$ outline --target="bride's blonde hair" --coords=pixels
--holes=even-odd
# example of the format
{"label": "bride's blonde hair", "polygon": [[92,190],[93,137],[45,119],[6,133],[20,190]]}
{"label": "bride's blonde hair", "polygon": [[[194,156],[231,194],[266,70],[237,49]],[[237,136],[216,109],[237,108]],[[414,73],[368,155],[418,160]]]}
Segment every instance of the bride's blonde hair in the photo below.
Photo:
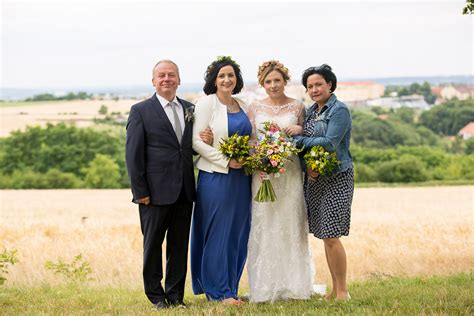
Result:
{"label": "bride's blonde hair", "polygon": [[284,65],[277,60],[270,60],[261,64],[259,67],[257,76],[259,84],[262,86],[267,75],[271,72],[275,70],[281,73],[285,82],[285,83],[290,80],[290,78],[288,70]]}

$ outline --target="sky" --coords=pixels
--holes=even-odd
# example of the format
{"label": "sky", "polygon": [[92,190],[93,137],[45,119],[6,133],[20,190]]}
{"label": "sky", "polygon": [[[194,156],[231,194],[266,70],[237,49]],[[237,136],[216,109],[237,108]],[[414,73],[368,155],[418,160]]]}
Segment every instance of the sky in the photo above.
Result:
{"label": "sky", "polygon": [[293,80],[299,82],[304,68],[325,63],[331,65],[339,78],[373,78],[423,76],[473,75],[474,16],[462,15],[464,0],[422,1],[349,1],[328,0],[324,1],[210,1],[92,0],[43,0],[1,0],[1,87],[8,88],[90,87],[141,85],[151,84],[151,69],[159,59],[172,59],[179,65],[182,83],[201,83],[206,67],[219,55],[231,55],[241,66],[245,82],[255,82],[258,65],[269,59],[278,59],[288,67]]}

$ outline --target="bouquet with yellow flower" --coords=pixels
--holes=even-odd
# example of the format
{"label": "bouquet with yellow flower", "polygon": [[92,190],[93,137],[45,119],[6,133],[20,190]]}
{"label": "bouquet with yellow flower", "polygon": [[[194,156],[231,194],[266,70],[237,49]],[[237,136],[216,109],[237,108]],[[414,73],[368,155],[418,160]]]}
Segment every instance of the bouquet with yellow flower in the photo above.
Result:
{"label": "bouquet with yellow flower", "polygon": [[254,199],[257,202],[271,202],[276,201],[276,196],[269,175],[272,174],[277,177],[285,173],[285,163],[289,160],[291,156],[301,151],[294,146],[291,138],[283,132],[277,124],[269,122],[263,122],[263,130],[259,130],[262,135],[252,149],[250,158],[247,160],[247,164],[251,166],[252,170],[260,171],[260,176],[262,183]]}
{"label": "bouquet with yellow flower", "polygon": [[318,174],[323,176],[331,174],[334,170],[340,163],[337,159],[336,152],[329,152],[325,150],[322,146],[318,145],[311,148],[303,157],[308,168],[312,170],[317,172]]}
{"label": "bouquet with yellow flower", "polygon": [[251,174],[252,172],[249,166],[247,161],[249,157],[250,150],[250,146],[249,142],[250,136],[248,135],[242,136],[235,133],[231,136],[223,139],[219,144],[219,151],[225,156],[230,159],[234,159],[241,163],[243,163],[246,174]]}

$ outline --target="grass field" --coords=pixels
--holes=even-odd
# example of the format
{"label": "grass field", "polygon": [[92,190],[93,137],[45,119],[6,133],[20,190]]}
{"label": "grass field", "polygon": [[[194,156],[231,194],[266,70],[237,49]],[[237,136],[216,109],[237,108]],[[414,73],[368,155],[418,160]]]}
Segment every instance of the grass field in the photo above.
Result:
{"label": "grass field", "polygon": [[20,129],[23,130],[27,126],[44,126],[48,123],[72,123],[79,127],[86,127],[94,125],[94,117],[100,118],[104,116],[98,114],[99,109],[103,105],[107,106],[109,112],[119,112],[123,114],[129,111],[131,106],[138,100],[124,100],[115,101],[111,100],[86,100],[64,101],[26,102],[0,102],[0,137],[8,136],[12,131]]}
{"label": "grass field", "polygon": [[[105,116],[97,114],[100,108],[104,104],[108,109],[108,113],[115,112],[119,112],[126,117],[132,105],[140,101],[133,99],[120,99],[118,100],[83,100],[61,101],[40,101],[36,102],[14,101],[0,101],[0,137],[8,136],[11,132],[19,129],[23,130],[28,126],[44,126],[48,123],[70,123],[74,124],[78,127],[88,127],[94,125],[94,118],[102,118]],[[195,102],[200,95],[196,93],[183,93],[181,96],[187,100]],[[149,93],[153,93],[153,88],[152,86]]]}
{"label": "grass field", "polygon": [[[142,242],[137,209],[130,201],[131,196],[128,190],[0,190],[1,212],[0,248],[17,249],[19,262],[11,268],[6,283],[7,287],[37,286],[45,282],[52,285],[62,284],[63,279],[44,268],[44,263],[49,260],[55,261],[60,258],[69,261],[80,252],[91,266],[93,280],[88,285],[92,287],[120,287],[139,290],[142,286],[141,268],[142,260]],[[382,276],[410,277],[415,276],[450,275],[474,270],[473,232],[474,214],[474,186],[450,186],[444,187],[388,188],[356,188],[352,216],[351,235],[343,240],[348,256],[348,278],[350,282],[364,280]],[[321,241],[309,235],[316,271],[315,284],[330,284],[330,278],[326,265]],[[247,288],[247,277],[244,273],[241,284]]]}
{"label": "grass field", "polygon": [[36,315],[40,314],[65,315],[141,315],[159,314],[174,315],[188,314],[193,315],[217,315],[221,314],[236,315],[341,315],[346,314],[369,315],[393,314],[398,315],[473,315],[473,302],[474,285],[471,274],[458,274],[449,277],[387,278],[375,278],[362,282],[358,281],[350,284],[350,291],[353,299],[346,303],[322,301],[317,296],[305,301],[282,301],[271,304],[246,304],[236,307],[230,307],[214,302],[208,302],[202,297],[193,297],[189,292],[185,298],[189,308],[185,311],[178,309],[168,309],[160,313],[156,313],[140,289],[135,290],[120,288],[93,288],[74,285],[53,286],[47,285],[31,287],[10,287],[0,290],[0,313],[7,315]]}

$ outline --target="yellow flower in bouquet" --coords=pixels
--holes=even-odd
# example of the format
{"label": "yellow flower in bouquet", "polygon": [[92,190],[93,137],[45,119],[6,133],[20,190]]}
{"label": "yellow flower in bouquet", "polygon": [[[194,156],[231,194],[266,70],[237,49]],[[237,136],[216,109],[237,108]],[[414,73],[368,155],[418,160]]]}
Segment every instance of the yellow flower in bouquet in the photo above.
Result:
{"label": "yellow flower in bouquet", "polygon": [[311,148],[303,157],[307,166],[312,170],[317,172],[318,174],[323,176],[330,175],[340,163],[337,159],[336,152],[330,152],[326,151],[323,147],[318,145]]}
{"label": "yellow flower in bouquet", "polygon": [[276,201],[276,196],[269,175],[272,174],[277,177],[285,173],[285,163],[289,160],[291,155],[297,154],[300,150],[294,146],[291,138],[283,132],[277,124],[269,122],[263,122],[263,130],[259,130],[263,136],[261,136],[251,150],[251,154],[246,163],[254,170],[260,171],[260,178],[262,179],[262,183],[254,199],[257,202],[271,202]]}
{"label": "yellow flower in bouquet", "polygon": [[248,135],[242,136],[235,133],[231,136],[223,139],[219,144],[219,151],[225,156],[230,159],[234,159],[241,163],[243,163],[246,174],[251,174],[252,170],[249,167],[247,160],[249,157],[250,150],[250,146],[249,142],[250,136]]}

